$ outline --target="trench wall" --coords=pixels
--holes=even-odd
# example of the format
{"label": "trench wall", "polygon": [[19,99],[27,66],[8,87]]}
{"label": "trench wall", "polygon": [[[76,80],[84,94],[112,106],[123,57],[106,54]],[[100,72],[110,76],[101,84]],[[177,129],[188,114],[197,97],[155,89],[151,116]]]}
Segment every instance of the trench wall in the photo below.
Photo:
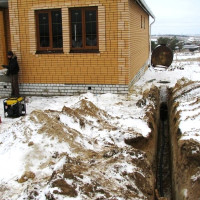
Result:
{"label": "trench wall", "polygon": [[171,144],[171,149],[172,171],[172,186],[173,190],[172,192],[173,196],[173,200],[185,200],[185,199],[189,200],[200,199],[200,182],[197,177],[197,179],[192,181],[192,176],[198,173],[200,165],[200,155],[193,153],[196,148],[200,145],[192,139],[186,140],[182,139],[183,134],[180,129],[179,124],[180,126],[180,113],[185,111],[179,110],[179,100],[177,99],[177,95],[184,96],[180,89],[184,90],[184,85],[180,84],[176,84],[175,88],[169,89],[169,105],[168,103],[169,110],[169,116]]}
{"label": "trench wall", "polygon": [[158,134],[158,130],[160,119],[160,93],[159,88],[155,87],[153,87],[149,90],[145,90],[143,94],[143,98],[137,102],[137,106],[142,106],[146,105],[147,101],[150,102],[146,109],[146,113],[144,118],[145,122],[146,120],[151,131],[147,138],[142,137],[136,138],[126,142],[131,145],[135,148],[139,149],[145,152],[147,157],[148,162],[150,163],[151,169],[150,168],[151,173],[149,173],[149,176],[151,180],[151,185],[148,186],[150,191],[154,194],[147,199],[151,200],[155,200],[156,196],[155,191],[156,187],[157,157],[157,150]]}

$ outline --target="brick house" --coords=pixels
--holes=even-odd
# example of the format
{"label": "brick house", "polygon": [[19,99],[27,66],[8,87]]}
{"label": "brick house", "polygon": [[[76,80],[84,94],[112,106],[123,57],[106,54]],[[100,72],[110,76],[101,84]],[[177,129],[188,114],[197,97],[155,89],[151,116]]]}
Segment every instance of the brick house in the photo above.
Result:
{"label": "brick house", "polygon": [[[138,79],[148,66],[150,50],[150,28],[149,21],[150,17],[154,18],[154,15],[143,0],[36,0],[0,0],[0,66],[7,63],[6,54],[7,50],[12,50],[17,55],[20,68],[19,80],[20,84],[20,93],[23,95],[70,95],[82,93],[89,91],[99,94],[107,92],[118,93],[127,93],[132,84]],[[1,94],[9,94],[10,87],[9,83],[0,82],[0,88]]]}

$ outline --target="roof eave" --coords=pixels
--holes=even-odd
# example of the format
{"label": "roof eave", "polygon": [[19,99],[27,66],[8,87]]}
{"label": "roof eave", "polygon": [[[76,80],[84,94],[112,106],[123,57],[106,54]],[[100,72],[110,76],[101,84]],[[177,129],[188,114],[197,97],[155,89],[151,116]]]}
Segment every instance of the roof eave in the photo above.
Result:
{"label": "roof eave", "polygon": [[[137,3],[148,13],[151,17],[155,19],[155,17],[153,13],[144,0],[136,0]],[[0,0],[0,8],[8,8],[8,0]]]}
{"label": "roof eave", "polygon": [[155,15],[153,13],[144,0],[136,0],[137,3],[141,6],[143,10],[149,14],[153,19],[155,19]]}

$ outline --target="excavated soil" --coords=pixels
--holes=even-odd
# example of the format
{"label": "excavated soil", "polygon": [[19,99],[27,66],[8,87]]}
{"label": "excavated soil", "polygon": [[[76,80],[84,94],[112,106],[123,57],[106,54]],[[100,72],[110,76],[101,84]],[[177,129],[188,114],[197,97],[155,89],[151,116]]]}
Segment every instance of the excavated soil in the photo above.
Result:
{"label": "excavated soil", "polygon": [[[48,110],[35,110],[28,116],[28,119],[24,118],[21,123],[29,122],[35,126],[31,127],[22,125],[23,129],[23,143],[32,149],[25,164],[25,170],[15,181],[23,187],[23,195],[28,199],[38,200],[44,193],[47,200],[56,200],[64,198],[80,198],[86,200],[114,200],[125,199],[129,200],[136,199],[157,200],[168,199],[165,197],[160,197],[156,183],[157,173],[157,152],[160,117],[160,92],[158,87],[154,87],[143,92],[143,97],[136,102],[137,110],[141,107],[145,110],[145,114],[142,120],[146,122],[151,131],[146,137],[142,133],[132,128],[123,126],[119,124],[120,116],[113,116],[109,114],[104,110],[99,108],[93,103],[86,98],[81,100],[73,106],[69,107],[63,106],[62,111]],[[172,187],[173,200],[180,200],[185,199],[190,200],[199,199],[200,195],[200,143],[194,139],[183,139],[183,134],[180,128],[181,114],[188,109],[181,107],[182,99],[186,97],[186,101],[193,111],[200,109],[200,97],[194,97],[190,93],[195,90],[197,94],[200,92],[200,82],[193,82],[182,79],[173,88],[168,91],[169,100],[168,105],[170,138],[172,178],[172,185],[166,185],[165,192],[168,186]],[[50,157],[45,158],[45,153],[41,152],[39,145],[32,137],[32,131],[39,136],[48,141],[50,146],[53,141],[68,146],[72,154],[65,152],[52,152]],[[43,161],[38,166],[37,170],[31,170],[33,166],[34,156]],[[39,177],[37,172],[47,168],[52,170],[50,174]],[[10,191],[9,185],[1,185],[0,190],[0,194],[7,193]],[[113,134],[119,134],[118,140],[123,140],[123,147],[114,142],[116,139]],[[195,111],[196,115],[188,116],[185,119],[194,119],[200,115]],[[119,102],[115,105],[123,106],[123,102]],[[20,137],[13,132],[13,138]],[[199,132],[195,132],[195,136],[200,136]],[[105,137],[100,136],[105,133],[109,134]],[[69,126],[70,123],[77,126]],[[87,148],[88,145],[94,148]],[[19,121],[17,126],[21,126]],[[85,130],[88,134],[83,134]],[[3,197],[2,200],[8,200]],[[59,163],[59,167],[55,167]]]}
{"label": "excavated soil", "polygon": [[[110,123],[114,118],[103,110],[98,108],[91,102],[86,99],[82,99],[74,108],[64,107],[61,111],[45,110],[47,111],[35,110],[30,115],[30,120],[38,126],[38,134],[45,134],[53,140],[56,138],[59,142],[65,142],[73,151],[77,156],[75,157],[65,153],[60,154],[55,152],[52,158],[41,164],[39,168],[44,168],[47,166],[54,166],[57,159],[65,158],[65,162],[61,169],[53,171],[51,176],[45,178],[50,190],[45,194],[46,200],[56,200],[59,195],[66,197],[77,197],[79,192],[82,199],[89,200],[94,199],[98,200],[102,199],[116,200],[119,198],[130,200],[135,199],[140,199],[155,200],[155,194],[156,155],[157,147],[157,130],[159,115],[159,89],[155,87],[149,91],[145,91],[142,99],[138,101],[137,106],[146,106],[146,114],[144,120],[146,120],[152,131],[146,138],[133,130],[129,129],[129,136],[124,135],[124,141],[127,145],[123,148],[108,143],[99,151],[92,150],[84,148],[74,140],[78,137],[82,139],[83,135],[77,130],[71,128],[61,120],[62,116],[67,116],[75,122],[79,124],[82,130],[87,127],[92,127],[96,130],[102,130],[115,131],[121,128],[115,123]],[[21,183],[35,179],[27,189],[27,195],[28,199],[38,199],[40,192],[39,190],[44,180],[37,181],[37,178],[33,172],[25,172],[23,176],[17,182]],[[135,170],[131,172],[124,167],[124,163],[128,163],[130,166],[134,166]],[[98,144],[98,139],[91,138],[89,144]],[[27,138],[28,145],[34,148],[34,143]],[[90,120],[92,117],[97,123]],[[87,182],[87,177],[90,177],[90,181]],[[147,105],[147,101],[153,103]],[[126,133],[121,131],[122,135]],[[26,135],[28,135],[28,128]]]}
{"label": "excavated soil", "polygon": [[[183,139],[183,135],[190,135],[190,133],[182,133],[180,127],[181,117],[181,113],[187,112],[188,108],[182,109],[181,110],[180,106],[182,99],[185,99],[186,104],[191,107],[191,111],[197,110],[199,108],[198,104],[200,99],[193,94],[189,94],[195,90],[199,93],[200,86],[200,82],[194,82],[184,79],[180,79],[182,80],[178,81],[174,88],[169,91],[170,95],[169,108],[170,106],[170,131],[171,139],[172,161],[172,172],[173,184],[172,182],[173,190],[173,200],[195,200],[200,199],[200,145],[199,141],[191,138],[189,139]],[[194,119],[200,115],[196,114],[191,116],[187,116],[185,120],[190,119]],[[198,137],[200,136],[198,132],[193,136]],[[195,123],[193,130],[195,133]],[[197,107],[193,108],[194,104]]]}
{"label": "excavated soil", "polygon": [[[104,110],[99,108],[93,103],[86,98],[81,100],[72,107],[63,106],[62,111],[48,110],[35,110],[29,115],[27,120],[34,124],[34,131],[27,125],[23,130],[23,142],[33,150],[28,157],[29,161],[25,162],[25,170],[16,180],[17,183],[22,185],[24,195],[28,199],[39,200],[43,191],[47,200],[56,200],[64,198],[80,198],[86,200],[115,200],[124,199],[131,200],[136,199],[157,200],[168,199],[165,197],[160,197],[156,184],[157,164],[157,150],[160,119],[160,92],[158,87],[153,87],[149,90],[144,91],[142,98],[136,102],[137,108],[144,107],[145,113],[142,120],[146,122],[151,131],[147,136],[129,127],[125,127],[119,124],[120,116],[112,116]],[[200,97],[194,97],[189,93],[195,90],[200,91],[200,82],[193,82],[182,79],[173,88],[168,91],[169,100],[168,104],[170,139],[172,171],[172,185],[173,200],[192,200],[200,198],[200,143],[194,139],[182,139],[183,134],[180,129],[181,115],[185,110],[180,108],[181,102],[183,97],[187,97],[188,103],[192,107],[192,111],[200,109]],[[56,141],[60,144],[65,144],[71,150],[72,154],[65,152],[60,153],[56,151],[51,153],[51,157],[44,158],[44,154],[40,150],[39,145],[32,141],[32,133],[33,131],[49,142]],[[36,170],[30,170],[35,156],[43,161],[38,164],[38,169]],[[39,170],[48,169],[53,169],[50,175],[38,176],[37,170]],[[119,140],[123,139],[124,144],[122,148],[116,144],[114,134],[119,134]],[[9,185],[1,185],[0,190],[0,195],[10,190]],[[198,111],[195,115],[186,117],[186,119],[194,119],[199,116]],[[104,130],[108,133],[109,141],[107,137],[100,137]],[[99,133],[95,136],[82,133],[91,129],[90,134]],[[115,105],[123,106],[123,102],[119,102]],[[69,120],[71,124],[76,124],[76,128],[69,125]],[[18,137],[13,131],[13,138]],[[25,123],[26,119],[22,119],[21,123]],[[89,145],[95,148],[85,148]],[[200,136],[198,131],[195,136]],[[55,168],[58,162],[60,166]],[[8,200],[3,197],[2,200]],[[87,141],[86,145],[83,143]]]}

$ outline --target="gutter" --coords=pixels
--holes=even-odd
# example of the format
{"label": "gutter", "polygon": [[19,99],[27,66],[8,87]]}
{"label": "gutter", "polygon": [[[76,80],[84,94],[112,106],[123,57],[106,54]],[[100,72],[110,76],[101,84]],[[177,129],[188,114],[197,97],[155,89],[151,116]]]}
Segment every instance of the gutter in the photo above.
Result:
{"label": "gutter", "polygon": [[154,19],[155,19],[155,15],[153,13],[144,0],[136,0],[136,3],[138,3],[142,9],[146,12]]}

